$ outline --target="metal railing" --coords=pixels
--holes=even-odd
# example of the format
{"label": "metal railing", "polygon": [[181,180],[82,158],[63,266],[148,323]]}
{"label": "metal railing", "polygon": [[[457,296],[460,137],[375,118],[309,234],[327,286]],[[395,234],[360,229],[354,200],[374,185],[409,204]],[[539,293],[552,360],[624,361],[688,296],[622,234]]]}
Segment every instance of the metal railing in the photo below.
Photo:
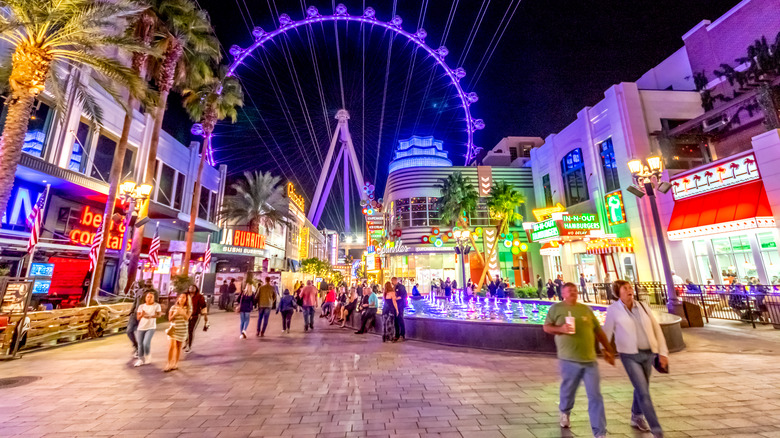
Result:
{"label": "metal railing", "polygon": [[[744,285],[740,284],[726,285],[709,285],[689,284],[675,286],[676,295],[682,301],[699,307],[706,322],[712,319],[739,321],[749,323],[755,328],[757,324],[771,324],[780,329],[780,285]],[[665,310],[667,303],[666,284],[658,282],[640,282],[633,283],[637,298],[658,310]],[[612,283],[596,283],[591,286],[590,291],[596,303],[603,304],[610,304],[616,300],[612,293]]]}

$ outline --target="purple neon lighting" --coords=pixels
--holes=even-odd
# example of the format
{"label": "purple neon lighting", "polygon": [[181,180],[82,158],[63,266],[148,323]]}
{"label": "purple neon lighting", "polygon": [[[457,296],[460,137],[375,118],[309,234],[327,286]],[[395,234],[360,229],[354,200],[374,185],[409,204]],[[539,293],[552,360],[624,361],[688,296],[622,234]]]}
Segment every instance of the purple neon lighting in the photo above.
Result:
{"label": "purple neon lighting", "polygon": [[434,49],[423,42],[427,34],[422,28],[413,34],[402,29],[403,20],[399,16],[395,16],[390,22],[383,22],[375,18],[375,11],[372,7],[366,8],[362,16],[352,16],[348,14],[347,9],[343,4],[339,4],[334,15],[320,15],[317,9],[312,6],[307,9],[307,17],[299,21],[294,21],[286,14],[280,15],[279,20],[280,27],[272,31],[267,32],[257,26],[252,33],[255,38],[255,42],[245,50],[236,45],[231,46],[230,53],[234,58],[227,72],[227,76],[235,76],[235,71],[251,53],[266,42],[288,31],[303,26],[332,21],[347,21],[356,22],[379,26],[403,36],[427,52],[445,72],[455,87],[465,115],[467,140],[467,151],[464,164],[468,166],[480,149],[473,144],[473,131],[484,129],[485,125],[483,120],[473,118],[470,111],[469,106],[478,100],[477,94],[473,92],[466,93],[460,84],[460,80],[467,74],[463,68],[451,69],[444,60],[449,51],[445,46]]}

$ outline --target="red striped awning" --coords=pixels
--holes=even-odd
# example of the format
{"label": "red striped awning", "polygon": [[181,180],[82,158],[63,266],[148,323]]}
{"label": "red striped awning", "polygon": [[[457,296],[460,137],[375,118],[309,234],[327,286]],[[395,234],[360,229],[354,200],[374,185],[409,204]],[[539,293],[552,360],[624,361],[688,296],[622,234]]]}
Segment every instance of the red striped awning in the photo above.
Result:
{"label": "red striped awning", "polygon": [[586,243],[586,252],[589,254],[607,254],[623,252],[632,253],[634,252],[633,242],[631,238],[606,238],[604,239],[593,239]]}
{"label": "red striped awning", "polygon": [[762,180],[748,183],[676,201],[668,229],[668,235],[671,240],[680,240],[692,237],[716,234],[744,229],[759,228],[775,228],[775,221]]}

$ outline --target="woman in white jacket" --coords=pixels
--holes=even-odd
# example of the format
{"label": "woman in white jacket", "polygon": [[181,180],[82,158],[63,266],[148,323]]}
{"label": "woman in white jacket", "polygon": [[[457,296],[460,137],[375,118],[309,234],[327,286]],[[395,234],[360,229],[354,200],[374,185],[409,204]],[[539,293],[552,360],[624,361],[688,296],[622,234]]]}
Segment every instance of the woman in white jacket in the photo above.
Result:
{"label": "woman in white jacket", "polygon": [[668,366],[668,350],[662,330],[650,309],[638,300],[633,299],[635,294],[631,283],[621,280],[613,282],[613,294],[618,300],[608,307],[605,324],[603,328],[607,338],[611,340],[613,335],[620,358],[634,388],[634,392],[630,425],[644,431],[651,431],[655,438],[663,437],[663,432],[655,412],[649,390],[649,380],[652,372],[654,359],[658,354],[660,365],[665,368]]}

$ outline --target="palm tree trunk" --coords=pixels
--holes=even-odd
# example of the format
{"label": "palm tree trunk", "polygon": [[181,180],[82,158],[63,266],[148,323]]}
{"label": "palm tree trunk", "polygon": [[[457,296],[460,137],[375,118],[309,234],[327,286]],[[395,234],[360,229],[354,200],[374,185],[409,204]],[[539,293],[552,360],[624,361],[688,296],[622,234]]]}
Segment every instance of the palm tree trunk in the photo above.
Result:
{"label": "palm tree trunk", "polygon": [[[128,108],[124,120],[122,133],[115,150],[110,171],[109,182],[109,190],[104,211],[104,225],[101,229],[103,237],[97,256],[97,261],[93,277],[88,303],[97,296],[104,271],[105,255],[111,227],[106,224],[111,222],[115,206],[117,194],[128,143],[129,135],[133,119],[133,110],[135,103],[135,99],[131,96],[128,100]],[[117,267],[119,268],[122,261],[120,259]]]}
{"label": "palm tree trunk", "polygon": [[[156,158],[162,124],[169,94],[169,91],[162,91],[159,97],[160,101],[155,113],[154,124],[150,144],[144,183],[154,186],[154,182],[156,163]],[[128,282],[126,286],[126,292],[136,280],[138,265],[142,248],[144,232],[144,226],[135,228],[132,241],[130,262],[128,268]],[[148,216],[149,206],[151,200],[147,199],[142,205],[138,214],[139,219]]]}
{"label": "palm tree trunk", "polygon": [[477,289],[481,289],[484,282],[485,277],[490,275],[488,271],[489,265],[489,260],[497,253],[497,249],[499,244],[498,239],[500,230],[504,228],[504,222],[502,219],[496,229],[496,239],[494,244],[490,250],[488,255],[486,258],[482,274],[480,277],[479,284]]}
{"label": "palm tree trunk", "polygon": [[186,239],[186,248],[182,263],[182,271],[183,275],[188,275],[189,264],[191,257],[192,245],[194,236],[195,224],[197,218],[201,186],[201,179],[207,152],[210,145],[211,132],[204,132],[204,141],[193,191],[190,213],[190,217]]}
{"label": "palm tree trunk", "polygon": [[26,90],[14,91],[8,101],[8,111],[2,136],[0,140],[0,212],[5,212],[12,190],[16,168],[21,156],[23,146],[33,105],[36,97]]}

